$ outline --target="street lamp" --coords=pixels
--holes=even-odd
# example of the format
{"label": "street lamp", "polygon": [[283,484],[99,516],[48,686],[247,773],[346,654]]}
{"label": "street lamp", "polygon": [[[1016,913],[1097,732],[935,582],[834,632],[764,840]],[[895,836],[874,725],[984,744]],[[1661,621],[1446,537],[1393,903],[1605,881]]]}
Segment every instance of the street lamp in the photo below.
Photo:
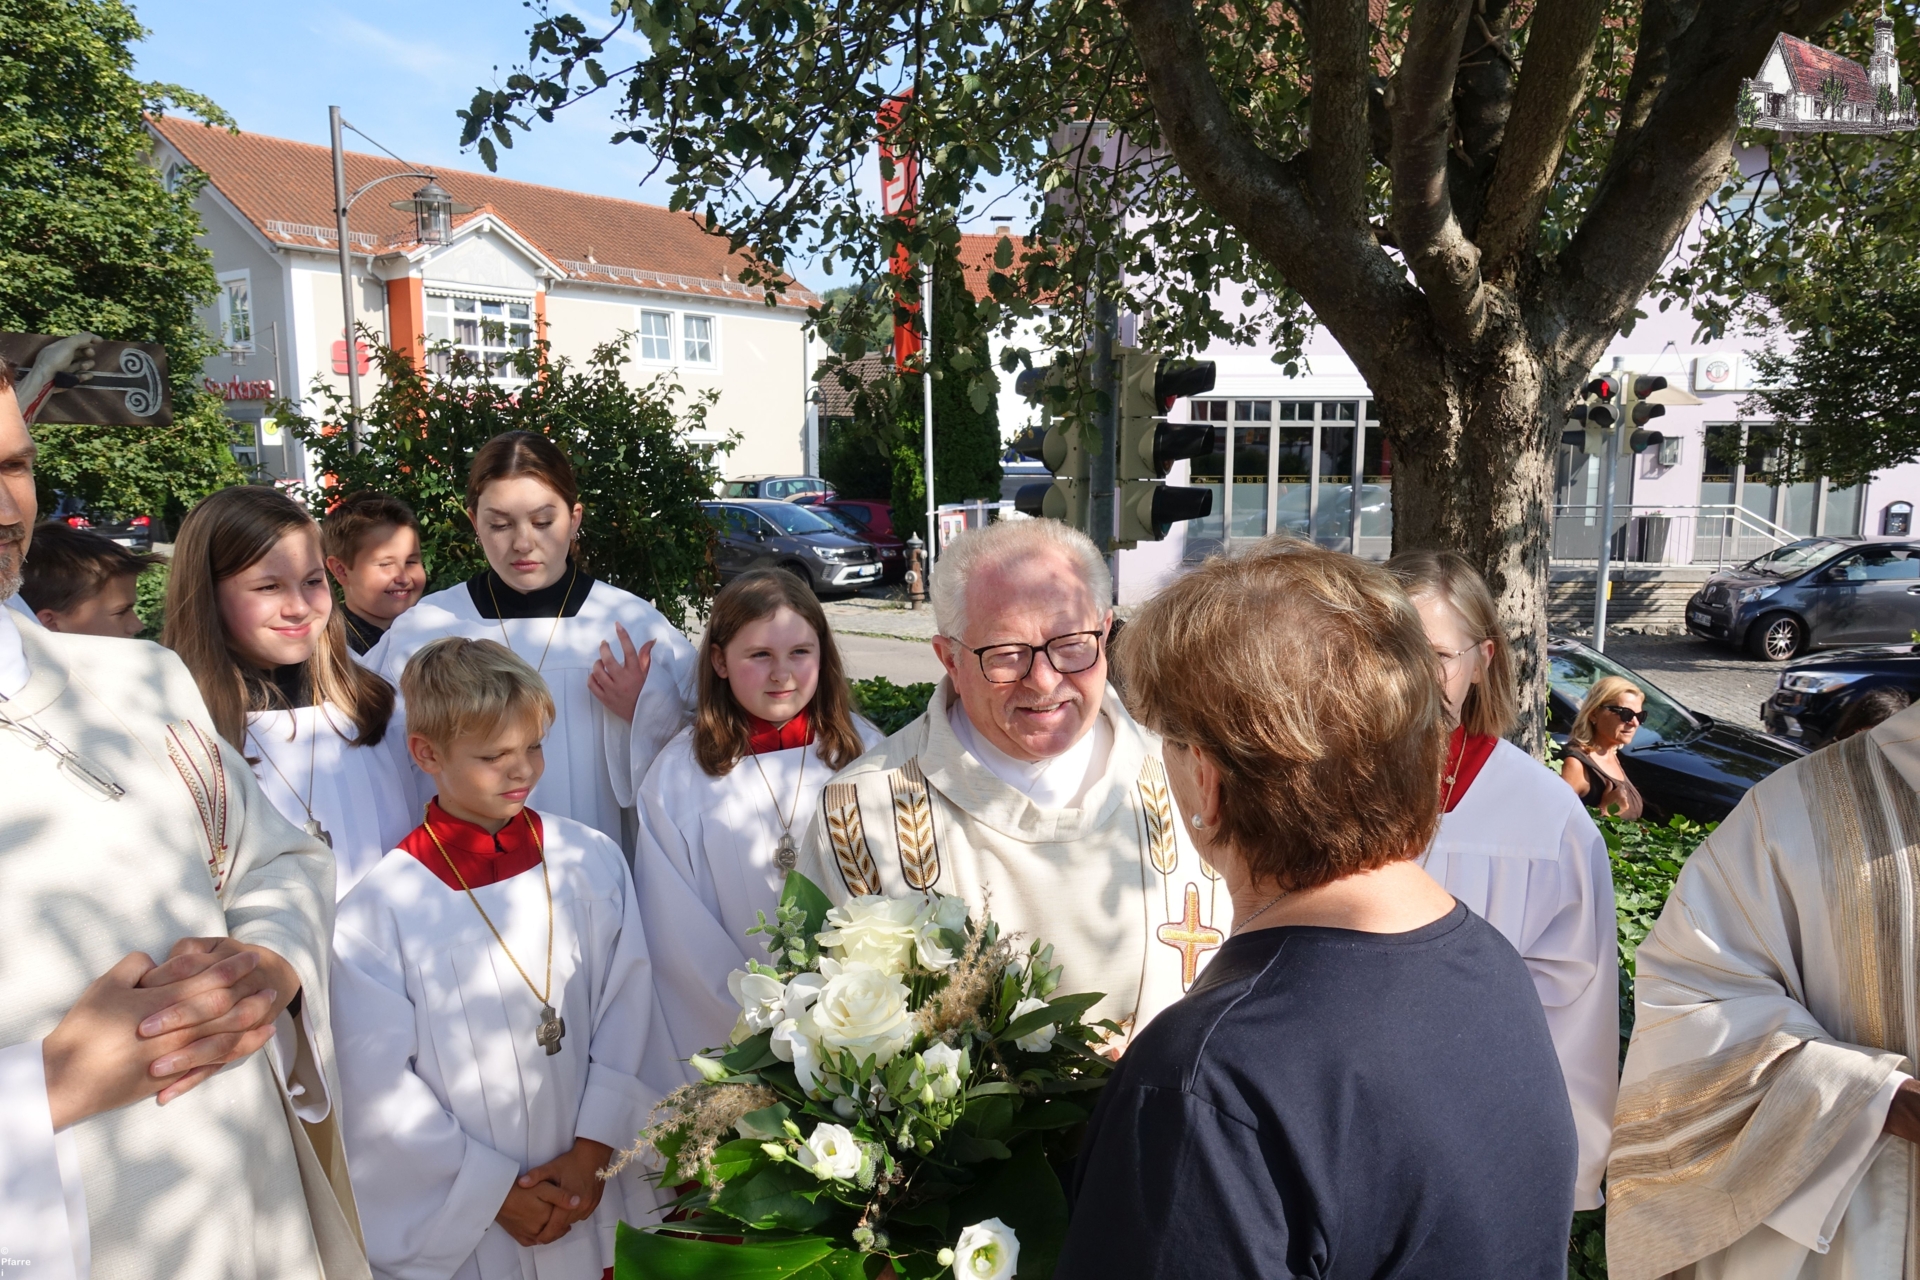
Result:
{"label": "street lamp", "polygon": [[444,244],[450,233],[453,214],[471,212],[473,207],[455,203],[430,172],[412,171],[389,174],[371,180],[348,195],[345,182],[342,131],[344,123],[339,106],[329,106],[329,113],[336,209],[336,231],[338,243],[345,333],[344,352],[349,386],[351,413],[348,425],[350,448],[354,453],[361,449],[362,393],[359,378],[355,310],[352,285],[348,215],[353,204],[375,186],[401,178],[426,179],[426,183],[409,200],[393,202],[392,207],[415,213],[417,238],[424,244]]}

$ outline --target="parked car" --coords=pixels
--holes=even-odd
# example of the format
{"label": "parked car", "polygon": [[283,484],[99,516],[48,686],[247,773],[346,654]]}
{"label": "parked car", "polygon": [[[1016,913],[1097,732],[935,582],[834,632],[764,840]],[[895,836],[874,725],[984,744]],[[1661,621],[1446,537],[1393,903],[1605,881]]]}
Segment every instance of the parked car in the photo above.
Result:
{"label": "parked car", "polygon": [[1780,675],[1777,686],[1761,706],[1761,719],[1773,733],[1795,740],[1811,751],[1829,743],[1840,718],[1861,697],[1879,688],[1899,689],[1915,700],[1920,700],[1920,645],[1907,643],[1844,650],[1807,656],[1790,662]]}
{"label": "parked car", "polygon": [[762,475],[726,480],[722,496],[727,499],[750,498],[790,501],[810,495],[832,495],[835,491],[832,484],[817,476]]}
{"label": "parked car", "polygon": [[880,554],[883,582],[904,581],[908,566],[908,547],[895,531],[892,524],[890,503],[869,499],[849,499],[828,495],[812,495],[797,501],[874,547]]}
{"label": "parked car", "polygon": [[1847,647],[1906,641],[1920,625],[1920,542],[1862,542],[1854,539],[1810,538],[1791,543],[1738,568],[1714,575],[1688,602],[1686,626],[1692,634],[1746,647],[1755,657],[1783,662],[1811,649]]}
{"label": "parked car", "polygon": [[88,510],[84,503],[71,497],[61,496],[47,518],[58,519],[72,527],[87,530],[138,552],[146,552],[152,549],[152,522],[148,516],[143,515],[121,520],[108,519]]}
{"label": "parked car", "polygon": [[1624,770],[1645,800],[1647,817],[1658,822],[1676,814],[1702,822],[1723,820],[1749,788],[1785,764],[1806,755],[1805,747],[1773,734],[1719,720],[1688,708],[1644,678],[1579,642],[1554,636],[1549,640],[1550,684],[1549,733],[1563,746],[1587,690],[1604,675],[1620,675],[1644,691],[1646,716],[1632,743],[1618,753]]}
{"label": "parked car", "polygon": [[878,551],[863,540],[842,531],[810,509],[791,503],[763,499],[702,503],[717,520],[719,527],[714,561],[723,583],[751,568],[780,567],[795,573],[819,595],[834,591],[853,591],[879,581],[882,569]]}

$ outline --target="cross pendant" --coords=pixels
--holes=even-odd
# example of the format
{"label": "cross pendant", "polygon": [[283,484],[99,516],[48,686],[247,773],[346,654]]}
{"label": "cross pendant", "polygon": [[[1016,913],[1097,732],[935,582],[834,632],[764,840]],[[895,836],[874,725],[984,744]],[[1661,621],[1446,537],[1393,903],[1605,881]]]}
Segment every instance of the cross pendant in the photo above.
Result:
{"label": "cross pendant", "polygon": [[330,848],[333,846],[331,835],[316,818],[309,818],[303,828],[306,834],[313,838],[320,840]]}
{"label": "cross pendant", "polygon": [[792,872],[797,867],[797,851],[791,839],[790,833],[783,832],[774,855],[774,862],[777,868],[784,873]]}
{"label": "cross pendant", "polygon": [[537,1032],[536,1040],[544,1049],[548,1056],[557,1055],[561,1049],[561,1042],[565,1034],[565,1023],[557,1014],[551,1005],[543,1005],[541,1012],[541,1022]]}

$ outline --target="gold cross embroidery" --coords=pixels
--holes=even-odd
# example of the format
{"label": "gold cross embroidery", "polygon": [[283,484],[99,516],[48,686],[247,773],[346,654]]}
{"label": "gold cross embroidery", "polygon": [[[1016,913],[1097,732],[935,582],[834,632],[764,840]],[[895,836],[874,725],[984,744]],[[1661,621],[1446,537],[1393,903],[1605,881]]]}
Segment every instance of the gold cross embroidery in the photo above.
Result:
{"label": "gold cross embroidery", "polygon": [[1156,936],[1159,941],[1180,951],[1182,959],[1182,991],[1189,989],[1196,976],[1201,953],[1220,947],[1225,937],[1218,929],[1202,923],[1198,887],[1190,881],[1185,887],[1183,918],[1178,921],[1169,921],[1157,927]]}

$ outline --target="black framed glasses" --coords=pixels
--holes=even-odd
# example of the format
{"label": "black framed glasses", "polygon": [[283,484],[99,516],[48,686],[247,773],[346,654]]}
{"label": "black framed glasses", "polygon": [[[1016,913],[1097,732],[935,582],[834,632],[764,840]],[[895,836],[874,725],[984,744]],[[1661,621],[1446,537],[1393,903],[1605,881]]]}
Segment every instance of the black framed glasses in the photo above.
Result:
{"label": "black framed glasses", "polygon": [[1647,714],[1645,710],[1637,710],[1618,705],[1610,704],[1601,708],[1616,717],[1624,723],[1639,723],[1645,721]]}
{"label": "black framed glasses", "polygon": [[1013,684],[1024,680],[1031,672],[1037,653],[1044,652],[1056,672],[1062,675],[1076,674],[1092,668],[1101,657],[1105,632],[1103,628],[1055,636],[1038,646],[1022,644],[1001,644],[969,649],[976,656],[986,681],[995,684]]}

